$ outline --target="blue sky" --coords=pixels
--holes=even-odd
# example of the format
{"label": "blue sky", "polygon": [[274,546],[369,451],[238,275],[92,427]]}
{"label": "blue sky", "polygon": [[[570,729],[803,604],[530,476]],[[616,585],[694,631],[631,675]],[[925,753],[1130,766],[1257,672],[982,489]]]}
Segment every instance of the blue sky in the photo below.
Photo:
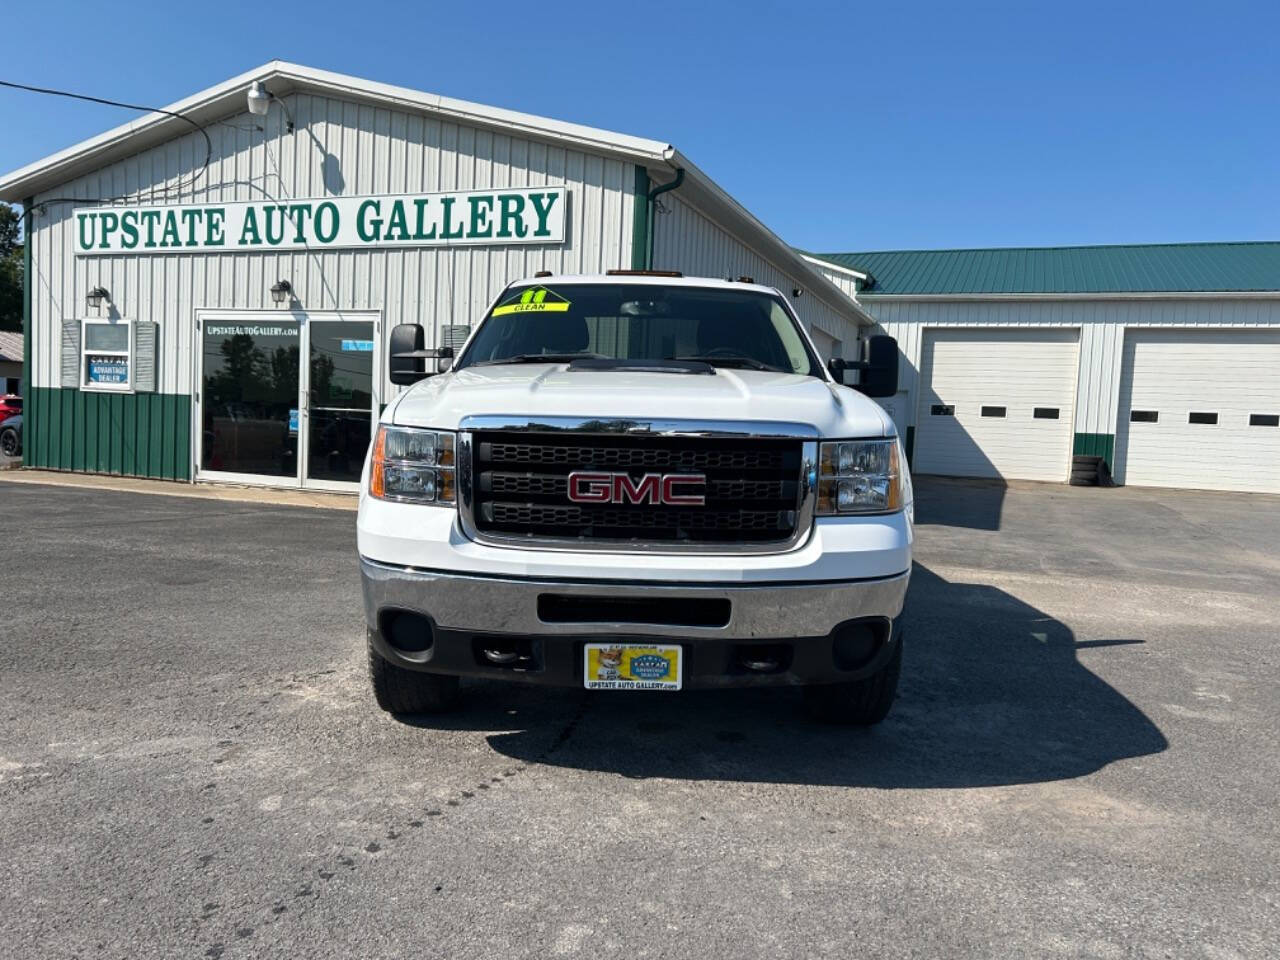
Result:
{"label": "blue sky", "polygon": [[[672,142],[787,241],[817,251],[1058,244],[1280,239],[1280,4],[1092,3],[711,3],[682,5],[447,3],[119,3],[99,2],[16,4],[5,13],[6,52],[0,78],[161,106],[274,58]],[[125,112],[0,89],[0,169],[6,172],[126,120]]]}

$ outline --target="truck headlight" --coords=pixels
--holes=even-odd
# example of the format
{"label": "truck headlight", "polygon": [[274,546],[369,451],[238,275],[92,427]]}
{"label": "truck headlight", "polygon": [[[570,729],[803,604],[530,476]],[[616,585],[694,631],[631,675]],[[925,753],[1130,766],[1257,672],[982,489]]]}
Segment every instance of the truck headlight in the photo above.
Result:
{"label": "truck headlight", "polygon": [[370,475],[370,494],[378,499],[452,506],[456,503],[455,464],[455,435],[451,432],[433,431],[416,428],[380,425],[374,442]]}
{"label": "truck headlight", "polygon": [[896,439],[878,439],[829,442],[820,444],[817,513],[821,516],[888,513],[902,509],[904,500],[904,478],[900,462],[899,446]]}

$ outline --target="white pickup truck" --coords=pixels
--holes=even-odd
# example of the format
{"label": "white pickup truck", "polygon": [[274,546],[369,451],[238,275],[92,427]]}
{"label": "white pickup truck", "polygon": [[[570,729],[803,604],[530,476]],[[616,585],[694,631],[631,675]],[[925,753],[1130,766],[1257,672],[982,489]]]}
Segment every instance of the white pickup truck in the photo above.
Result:
{"label": "white pickup truck", "polygon": [[[621,691],[802,684],[817,715],[836,722],[871,724],[884,719],[895,696],[902,656],[901,616],[911,567],[912,488],[894,421],[868,397],[896,391],[898,355],[893,339],[877,335],[857,342],[857,359],[822,362],[787,300],[777,289],[755,284],[616,270],[604,276],[540,276],[509,285],[458,352],[425,348],[422,327],[402,324],[390,333],[391,381],[414,385],[386,408],[365,464],[358,516],[358,539],[372,683],[380,707],[401,714],[446,711],[458,701],[460,676]],[[842,386],[847,371],[857,371],[857,387]]]}

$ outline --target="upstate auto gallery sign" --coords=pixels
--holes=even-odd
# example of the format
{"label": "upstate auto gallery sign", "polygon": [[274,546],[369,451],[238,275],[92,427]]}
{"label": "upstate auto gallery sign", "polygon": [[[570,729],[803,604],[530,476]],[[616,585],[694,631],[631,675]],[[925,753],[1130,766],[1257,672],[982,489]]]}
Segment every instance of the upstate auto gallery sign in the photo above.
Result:
{"label": "upstate auto gallery sign", "polygon": [[402,195],[161,206],[118,206],[78,208],[73,211],[76,254],[84,255],[240,252],[275,250],[527,244],[559,244],[564,242],[567,188],[558,186]]}

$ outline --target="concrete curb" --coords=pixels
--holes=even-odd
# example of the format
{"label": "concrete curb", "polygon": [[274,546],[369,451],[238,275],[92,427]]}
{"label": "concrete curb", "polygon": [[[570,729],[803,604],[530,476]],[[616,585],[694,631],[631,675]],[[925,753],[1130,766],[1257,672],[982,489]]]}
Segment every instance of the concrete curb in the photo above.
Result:
{"label": "concrete curb", "polygon": [[173,481],[67,473],[46,470],[9,468],[0,472],[0,482],[112,491],[222,501],[309,507],[319,509],[355,511],[358,505],[358,498],[352,494],[314,492],[222,484],[189,484]]}

